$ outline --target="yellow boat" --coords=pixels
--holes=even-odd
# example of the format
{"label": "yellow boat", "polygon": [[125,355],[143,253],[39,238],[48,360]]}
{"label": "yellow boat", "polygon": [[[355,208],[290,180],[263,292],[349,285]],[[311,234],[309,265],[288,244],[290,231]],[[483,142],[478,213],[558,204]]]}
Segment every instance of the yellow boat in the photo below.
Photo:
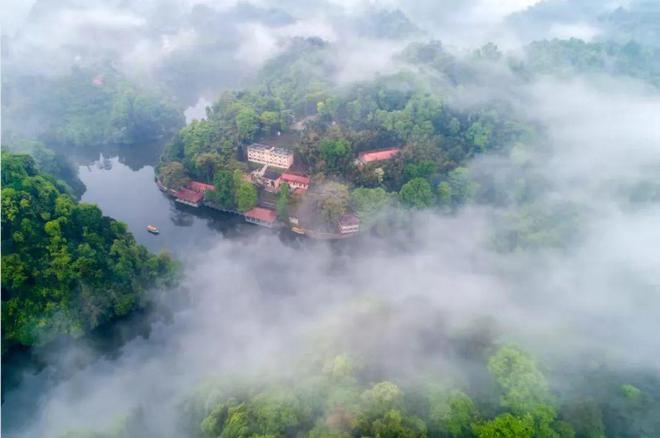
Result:
{"label": "yellow boat", "polygon": [[159,228],[154,225],[148,225],[146,228],[148,232],[152,233],[153,234],[159,234]]}

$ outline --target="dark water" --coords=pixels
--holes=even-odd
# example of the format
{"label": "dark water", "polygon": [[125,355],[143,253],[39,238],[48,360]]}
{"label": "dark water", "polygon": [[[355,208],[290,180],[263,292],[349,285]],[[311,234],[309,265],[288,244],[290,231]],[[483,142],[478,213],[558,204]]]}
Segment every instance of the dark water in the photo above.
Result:
{"label": "dark water", "polygon": [[[158,189],[154,181],[154,166],[146,165],[136,170],[121,162],[118,157],[108,158],[101,156],[97,161],[79,167],[79,177],[87,188],[80,201],[97,204],[104,214],[126,223],[138,242],[153,251],[169,250],[182,259],[191,252],[203,250],[217,243],[220,239],[241,237],[257,231],[255,226],[244,222],[243,218],[235,215],[227,214],[204,208],[193,208],[176,203]],[[145,227],[150,224],[156,225],[160,231],[160,235],[153,235],[147,232]]]}

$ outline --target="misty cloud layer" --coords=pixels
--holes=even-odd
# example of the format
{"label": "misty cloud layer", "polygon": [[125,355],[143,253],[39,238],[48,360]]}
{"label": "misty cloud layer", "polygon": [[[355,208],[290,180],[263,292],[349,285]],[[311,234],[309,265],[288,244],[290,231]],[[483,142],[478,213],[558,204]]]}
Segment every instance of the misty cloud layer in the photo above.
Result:
{"label": "misty cloud layer", "polygon": [[[548,4],[537,0],[401,1],[333,0],[310,2],[249,2],[230,0],[172,0],[139,2],[70,0],[55,3],[36,0],[10,3],[2,12],[4,69],[6,74],[38,74],[49,76],[65,73],[74,65],[107,63],[149,86],[164,85],[177,95],[182,104],[193,105],[201,94],[212,100],[224,89],[249,85],[257,69],[284,50],[290,37],[319,37],[334,44],[336,51],[337,81],[344,82],[366,79],[377,73],[387,73],[395,69],[391,56],[411,41],[435,38],[458,50],[471,49],[492,41],[507,49],[515,49],[535,38],[572,37],[592,38],[600,33],[602,24],[584,19],[608,12],[627,2],[587,2],[583,8],[567,7],[557,0]],[[547,15],[553,17],[550,23],[538,21]]]}

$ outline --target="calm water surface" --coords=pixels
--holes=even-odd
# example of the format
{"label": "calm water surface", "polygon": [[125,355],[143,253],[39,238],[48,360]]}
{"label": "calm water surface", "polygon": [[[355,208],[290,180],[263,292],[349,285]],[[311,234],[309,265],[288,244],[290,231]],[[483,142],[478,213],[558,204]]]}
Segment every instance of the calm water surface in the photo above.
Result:
{"label": "calm water surface", "polygon": [[[237,238],[257,231],[255,226],[244,222],[242,217],[218,212],[204,208],[193,208],[176,203],[158,189],[154,182],[154,166],[146,165],[137,170],[132,169],[121,162],[118,157],[108,158],[101,156],[97,161],[79,167],[79,177],[87,188],[82,197],[82,201],[98,205],[106,216],[110,216],[127,224],[137,241],[153,251],[169,250],[181,258],[191,251],[200,251],[225,238]],[[150,224],[156,225],[160,230],[160,235],[153,235],[147,232],[145,227]]]}

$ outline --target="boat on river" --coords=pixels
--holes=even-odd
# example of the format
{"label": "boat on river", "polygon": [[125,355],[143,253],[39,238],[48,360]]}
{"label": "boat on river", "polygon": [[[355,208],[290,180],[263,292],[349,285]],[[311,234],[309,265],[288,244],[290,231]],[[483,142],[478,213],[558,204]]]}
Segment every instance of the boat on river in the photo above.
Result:
{"label": "boat on river", "polygon": [[150,225],[152,224],[148,225],[147,225],[146,229],[149,233],[157,235],[158,233],[159,235],[159,228],[154,225]]}

